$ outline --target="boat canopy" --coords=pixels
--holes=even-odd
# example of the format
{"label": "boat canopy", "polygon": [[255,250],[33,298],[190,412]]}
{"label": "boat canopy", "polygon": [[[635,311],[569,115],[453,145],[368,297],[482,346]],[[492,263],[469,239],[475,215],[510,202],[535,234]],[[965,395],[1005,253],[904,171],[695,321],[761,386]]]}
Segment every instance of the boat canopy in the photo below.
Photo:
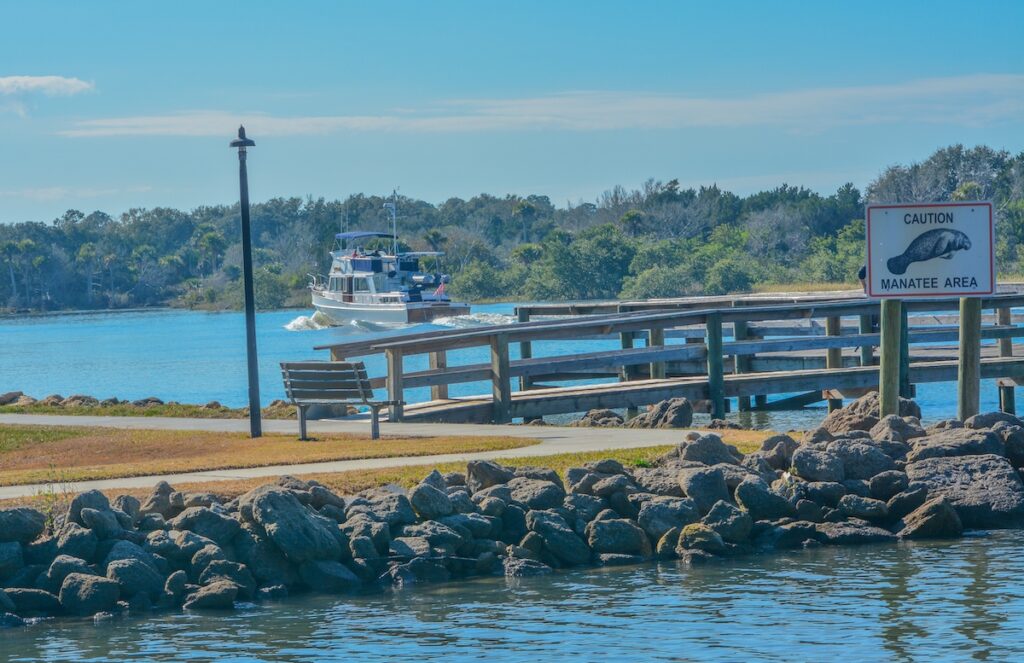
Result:
{"label": "boat canopy", "polygon": [[375,237],[382,237],[393,238],[394,236],[390,233],[374,231],[350,231],[348,232],[337,233],[335,237],[339,240],[354,240]]}

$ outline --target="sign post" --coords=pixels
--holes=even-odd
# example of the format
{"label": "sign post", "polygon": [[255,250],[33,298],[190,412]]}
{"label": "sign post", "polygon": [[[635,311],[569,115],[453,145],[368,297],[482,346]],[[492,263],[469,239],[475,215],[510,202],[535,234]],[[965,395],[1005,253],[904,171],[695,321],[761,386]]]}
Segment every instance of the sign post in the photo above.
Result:
{"label": "sign post", "polygon": [[958,416],[962,419],[977,413],[979,405],[980,355],[980,297],[995,293],[995,276],[992,204],[987,201],[868,206],[866,215],[867,263],[867,295],[881,300],[881,360],[879,382],[881,415],[898,414],[899,392],[910,389],[905,357],[901,362],[901,334],[905,334],[901,299],[960,296],[960,318],[958,384]]}

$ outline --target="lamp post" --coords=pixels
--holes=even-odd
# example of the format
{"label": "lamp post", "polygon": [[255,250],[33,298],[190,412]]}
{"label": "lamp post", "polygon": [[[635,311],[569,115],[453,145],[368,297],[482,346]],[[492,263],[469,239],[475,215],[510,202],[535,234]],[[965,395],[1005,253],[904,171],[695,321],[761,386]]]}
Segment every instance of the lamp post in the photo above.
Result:
{"label": "lamp post", "polygon": [[249,202],[246,160],[247,148],[256,144],[245,136],[244,126],[239,126],[238,138],[230,143],[230,147],[238,148],[242,237],[243,271],[248,369],[248,387],[251,437],[256,438],[262,436],[261,423],[261,415],[255,323],[255,312]]}

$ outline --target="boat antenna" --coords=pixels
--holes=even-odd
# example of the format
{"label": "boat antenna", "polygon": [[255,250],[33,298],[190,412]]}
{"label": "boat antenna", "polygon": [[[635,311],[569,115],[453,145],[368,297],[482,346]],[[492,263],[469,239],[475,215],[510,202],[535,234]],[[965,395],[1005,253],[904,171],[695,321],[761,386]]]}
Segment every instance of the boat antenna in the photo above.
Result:
{"label": "boat antenna", "polygon": [[393,189],[391,200],[384,203],[382,207],[388,210],[391,220],[393,244],[393,255],[397,257],[398,253],[397,226],[397,189]]}

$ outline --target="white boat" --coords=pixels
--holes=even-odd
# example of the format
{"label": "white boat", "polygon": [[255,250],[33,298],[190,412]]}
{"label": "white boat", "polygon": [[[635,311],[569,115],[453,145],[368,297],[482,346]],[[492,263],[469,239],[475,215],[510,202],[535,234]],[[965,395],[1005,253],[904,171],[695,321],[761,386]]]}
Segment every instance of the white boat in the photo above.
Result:
{"label": "white boat", "polygon": [[[368,231],[351,231],[336,234],[336,248],[331,252],[332,264],[328,276],[311,275],[312,306],[335,323],[364,322],[387,325],[401,325],[428,322],[436,318],[469,314],[469,304],[452,302],[446,292],[449,276],[421,271],[421,261],[426,258],[436,259],[444,254],[437,252],[398,252],[397,234]],[[392,240],[392,251],[364,250],[364,242],[388,238]],[[384,206],[390,211],[393,229],[396,221],[395,204],[393,200]]]}

